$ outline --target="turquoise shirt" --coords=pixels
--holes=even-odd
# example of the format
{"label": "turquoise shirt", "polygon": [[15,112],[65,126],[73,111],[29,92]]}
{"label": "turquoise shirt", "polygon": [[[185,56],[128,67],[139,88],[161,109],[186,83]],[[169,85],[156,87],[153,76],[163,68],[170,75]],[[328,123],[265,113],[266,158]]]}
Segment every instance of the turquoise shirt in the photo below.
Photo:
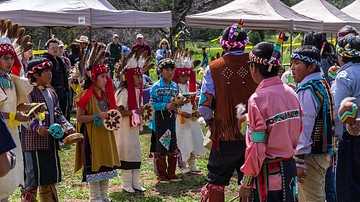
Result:
{"label": "turquoise shirt", "polygon": [[[161,76],[160,80],[153,84],[150,91],[150,102],[153,106],[155,111],[166,110],[166,104],[170,103],[171,98],[173,95],[178,93],[178,87],[176,83],[172,81],[170,81],[170,85],[167,85],[162,77]],[[150,123],[149,127],[151,130],[156,131],[155,118],[155,114],[154,116],[151,123]]]}

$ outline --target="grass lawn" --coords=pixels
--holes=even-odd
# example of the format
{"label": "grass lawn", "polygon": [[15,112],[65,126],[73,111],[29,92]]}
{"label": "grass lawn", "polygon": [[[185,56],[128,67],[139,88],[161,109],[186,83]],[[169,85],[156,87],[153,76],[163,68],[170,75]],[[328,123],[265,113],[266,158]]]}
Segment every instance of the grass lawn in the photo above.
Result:
{"label": "grass lawn", "polygon": [[[144,131],[148,132],[141,135],[142,156],[141,175],[143,186],[148,190],[144,193],[140,193],[130,194],[122,192],[120,176],[121,174],[121,170],[119,170],[119,177],[110,180],[110,185],[109,190],[110,196],[113,201],[149,202],[172,201],[181,202],[200,201],[201,195],[201,187],[206,183],[204,180],[207,173],[206,164],[207,166],[209,151],[198,157],[197,165],[202,171],[201,173],[196,175],[192,174],[180,174],[179,168],[177,170],[178,176],[183,180],[179,182],[174,182],[167,184],[156,184],[156,177],[153,171],[153,159],[148,158],[150,143],[150,135],[149,131]],[[60,154],[62,173],[62,181],[58,188],[59,200],[62,202],[83,202],[89,200],[89,190],[87,184],[81,182],[81,171],[73,175],[74,155],[74,145],[63,146]],[[226,202],[236,196],[238,187],[237,184],[236,172],[231,180],[231,184],[226,189]],[[19,190],[17,190],[11,197],[9,201],[19,201]]]}

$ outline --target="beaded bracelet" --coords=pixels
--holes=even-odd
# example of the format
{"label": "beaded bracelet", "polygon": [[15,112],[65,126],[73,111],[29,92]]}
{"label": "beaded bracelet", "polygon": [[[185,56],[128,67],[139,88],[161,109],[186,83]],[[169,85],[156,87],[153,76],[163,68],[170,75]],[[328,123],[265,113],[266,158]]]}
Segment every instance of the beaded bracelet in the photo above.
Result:
{"label": "beaded bracelet", "polygon": [[254,178],[255,177],[244,175],[242,181],[242,186],[244,186],[246,188],[252,187],[253,182]]}
{"label": "beaded bracelet", "polygon": [[297,155],[292,157],[294,158],[294,159],[296,163],[300,164],[304,164],[305,163],[304,159],[304,155]]}
{"label": "beaded bracelet", "polygon": [[95,117],[93,121],[93,123],[97,126],[101,126],[102,124],[102,122],[100,118],[99,118],[97,113],[94,114]]}

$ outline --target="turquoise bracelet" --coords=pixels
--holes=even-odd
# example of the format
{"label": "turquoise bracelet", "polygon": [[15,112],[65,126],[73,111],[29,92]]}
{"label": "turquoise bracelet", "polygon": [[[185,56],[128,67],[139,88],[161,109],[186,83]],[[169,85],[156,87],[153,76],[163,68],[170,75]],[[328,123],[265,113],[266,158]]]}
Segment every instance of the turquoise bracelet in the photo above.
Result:
{"label": "turquoise bracelet", "polygon": [[265,132],[261,131],[262,132],[258,131],[255,131],[251,133],[251,142],[265,142],[266,140],[265,136]]}
{"label": "turquoise bracelet", "polygon": [[93,121],[93,123],[97,126],[101,126],[102,124],[102,122],[100,118],[99,118],[97,113],[94,114],[95,117]]}

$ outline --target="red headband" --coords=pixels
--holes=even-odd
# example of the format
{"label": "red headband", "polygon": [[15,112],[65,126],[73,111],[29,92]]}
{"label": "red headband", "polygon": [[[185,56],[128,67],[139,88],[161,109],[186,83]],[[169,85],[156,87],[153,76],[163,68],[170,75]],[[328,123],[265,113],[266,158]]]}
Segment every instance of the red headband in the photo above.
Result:
{"label": "red headband", "polygon": [[12,45],[10,44],[0,44],[0,55],[7,54],[5,53],[10,53],[14,58],[14,64],[11,70],[12,73],[18,76],[20,76],[20,72],[21,68],[22,67],[20,62]]}
{"label": "red headband", "polygon": [[[92,84],[87,91],[81,98],[78,103],[78,107],[85,110],[89,102],[94,91],[94,85],[96,81],[96,76],[97,76],[103,73],[107,73],[106,65],[105,64],[101,64],[99,65],[93,66],[91,71],[91,75],[93,82]],[[106,81],[105,89],[105,93],[108,100],[108,109],[117,109],[116,104],[115,97],[115,93],[112,81],[108,75],[106,75],[107,83]]]}

